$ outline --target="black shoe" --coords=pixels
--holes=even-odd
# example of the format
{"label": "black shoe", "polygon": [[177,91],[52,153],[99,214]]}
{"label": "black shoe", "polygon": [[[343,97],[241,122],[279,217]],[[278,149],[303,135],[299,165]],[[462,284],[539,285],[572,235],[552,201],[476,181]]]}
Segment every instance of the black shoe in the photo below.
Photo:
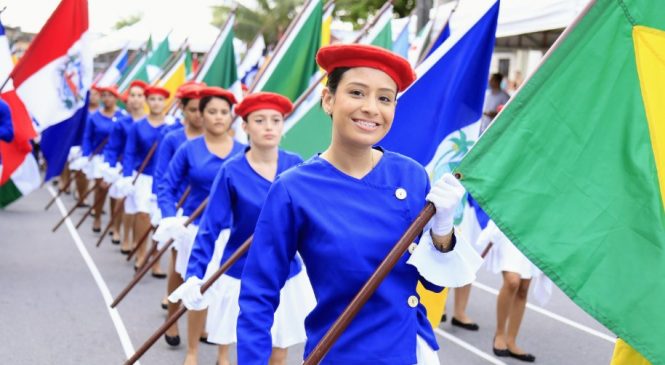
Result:
{"label": "black shoe", "polygon": [[165,273],[156,273],[152,272],[151,275],[152,277],[160,279],[163,279],[167,277],[167,274]]}
{"label": "black shoe", "polygon": [[132,250],[128,250],[120,249],[121,254],[126,255],[128,255],[131,251]]}
{"label": "black shoe", "polygon": [[441,322],[446,322],[447,318],[446,314],[444,313],[441,318]]}
{"label": "black shoe", "polygon": [[[111,240],[112,244],[118,245],[122,242],[119,240],[115,240],[113,239]],[[130,251],[126,252],[129,253],[129,252]]]}
{"label": "black shoe", "polygon": [[166,343],[172,347],[179,346],[181,341],[179,335],[174,336],[170,336],[166,334],[164,336]]}
{"label": "black shoe", "polygon": [[454,326],[460,327],[467,330],[472,331],[477,331],[479,330],[479,326],[475,323],[465,323],[458,320],[454,317],[452,317],[451,324]]}
{"label": "black shoe", "polygon": [[168,304],[163,302],[160,303],[162,309],[164,310],[168,310]]}
{"label": "black shoe", "polygon": [[199,340],[200,342],[210,345],[217,345],[214,343],[210,342],[206,336],[201,336]]}
{"label": "black shoe", "polygon": [[517,359],[524,362],[535,362],[535,356],[529,353],[522,354],[518,354],[514,353],[509,350],[507,350],[509,354],[510,357]]}
{"label": "black shoe", "polygon": [[75,206],[78,208],[89,208],[90,206],[89,204],[85,203],[79,203]]}
{"label": "black shoe", "polygon": [[96,233],[100,233],[101,232],[101,228],[94,228],[93,226],[92,231],[92,232]]}
{"label": "black shoe", "polygon": [[511,355],[510,351],[507,348],[503,349],[499,349],[495,347],[494,348],[495,336],[492,341],[492,346],[494,355],[498,357],[510,357]]}

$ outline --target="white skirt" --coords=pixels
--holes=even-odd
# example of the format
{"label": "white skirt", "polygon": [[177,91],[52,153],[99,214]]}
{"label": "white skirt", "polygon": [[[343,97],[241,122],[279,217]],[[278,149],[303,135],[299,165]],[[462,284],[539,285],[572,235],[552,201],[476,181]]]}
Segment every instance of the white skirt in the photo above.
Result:
{"label": "white skirt", "polygon": [[417,348],[416,346],[417,363],[414,365],[440,365],[439,359],[436,351],[430,347],[428,343],[417,334],[416,341]]}
{"label": "white skirt", "polygon": [[175,265],[175,271],[181,275],[184,281],[187,270],[188,264],[191,253],[192,247],[198,231],[198,226],[194,224],[191,224],[186,227],[190,234],[186,239],[182,240],[178,240],[174,243],[172,247],[177,251]]}
{"label": "white skirt", "polygon": [[124,206],[126,214],[146,213],[150,214],[151,209],[152,185],[153,179],[151,175],[140,174],[134,186],[135,188],[133,192],[126,197]]}
{"label": "white skirt", "polygon": [[[275,313],[273,326],[271,330],[273,347],[286,348],[306,341],[304,322],[307,316],[314,307],[316,302],[304,267],[300,273],[288,280],[280,292],[280,303]],[[237,342],[236,329],[240,309],[238,305],[241,282],[240,280],[224,274],[211,288],[210,300],[211,304],[208,310],[207,325],[209,342],[225,345]]]}
{"label": "white skirt", "polygon": [[83,170],[83,172],[89,180],[98,179],[102,178],[102,173],[104,161],[103,160],[103,156],[98,154],[93,156],[90,161]]}
{"label": "white skirt", "polygon": [[479,237],[479,246],[486,247],[492,241],[492,245],[485,259],[487,269],[497,274],[503,272],[510,272],[518,274],[521,279],[532,279],[531,287],[533,288],[534,298],[542,305],[547,304],[552,292],[552,281],[520,251],[499,229],[492,220],[490,221]]}

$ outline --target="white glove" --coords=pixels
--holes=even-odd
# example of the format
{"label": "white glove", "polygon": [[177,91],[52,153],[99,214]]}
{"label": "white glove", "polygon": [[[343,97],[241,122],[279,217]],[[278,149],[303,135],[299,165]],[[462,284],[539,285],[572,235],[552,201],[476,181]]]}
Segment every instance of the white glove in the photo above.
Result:
{"label": "white glove", "polygon": [[181,242],[190,238],[191,233],[184,224],[188,217],[169,217],[161,219],[159,226],[152,238],[159,243],[157,248],[160,249],[171,239],[177,242]]}
{"label": "white glove", "polygon": [[117,163],[115,167],[111,167],[108,162],[104,162],[101,168],[102,179],[107,183],[109,184],[113,184],[114,183],[121,178],[120,169],[119,163],[118,165]]}
{"label": "white glove", "polygon": [[203,280],[197,277],[192,276],[169,295],[168,300],[173,303],[177,303],[180,299],[184,306],[189,310],[202,310],[208,307],[208,303],[207,296],[201,295],[201,288],[203,284]]}
{"label": "white glove", "polygon": [[87,157],[77,157],[76,159],[72,161],[69,165],[70,170],[78,171],[87,169],[88,164],[90,164],[89,158]]}
{"label": "white glove", "polygon": [[454,218],[457,207],[464,195],[465,189],[452,174],[446,172],[432,187],[425,199],[433,203],[436,209],[436,213],[432,219],[432,225],[431,230],[434,235],[444,235],[448,234],[452,231]]}
{"label": "white glove", "polygon": [[127,177],[123,177],[118,180],[113,184],[121,197],[125,197],[133,193],[135,189],[134,185],[132,184],[133,180],[133,178],[128,176]]}

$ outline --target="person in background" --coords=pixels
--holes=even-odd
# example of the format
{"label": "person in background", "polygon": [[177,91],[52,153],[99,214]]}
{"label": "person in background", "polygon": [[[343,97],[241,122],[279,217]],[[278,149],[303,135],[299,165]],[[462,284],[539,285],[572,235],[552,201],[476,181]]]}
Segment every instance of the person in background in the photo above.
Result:
{"label": "person in background", "polygon": [[480,133],[482,134],[499,112],[498,107],[506,104],[511,96],[501,87],[503,79],[503,75],[499,73],[495,73],[491,75],[489,82],[489,88],[486,92],[483,108],[483,115],[481,121]]}

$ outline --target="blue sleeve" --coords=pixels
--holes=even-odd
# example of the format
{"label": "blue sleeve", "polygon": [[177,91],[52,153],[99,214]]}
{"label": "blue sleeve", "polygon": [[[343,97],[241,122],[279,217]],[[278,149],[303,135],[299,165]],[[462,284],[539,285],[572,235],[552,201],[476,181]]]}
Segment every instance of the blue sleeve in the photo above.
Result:
{"label": "blue sleeve", "polygon": [[10,109],[7,103],[0,99],[0,140],[10,143],[13,140],[14,136],[13,126]]}
{"label": "blue sleeve", "polygon": [[128,133],[127,140],[125,144],[125,148],[123,154],[123,177],[132,176],[135,161],[137,160],[137,128],[138,124],[133,124]]}
{"label": "blue sleeve", "polygon": [[[158,203],[163,217],[172,217],[176,215],[176,206],[179,199],[178,193],[182,184],[187,184],[186,180],[189,175],[189,163],[187,154],[187,150],[183,144],[176,152],[168,166],[165,174],[155,173],[155,178],[159,177],[159,182],[157,186],[157,193]],[[162,151],[166,144],[159,148]]]}
{"label": "blue sleeve", "polygon": [[122,134],[123,128],[121,122],[119,122],[114,125],[110,134],[108,142],[104,148],[103,153],[104,160],[112,167],[115,167],[118,159],[118,155],[122,142]]}
{"label": "blue sleeve", "polygon": [[237,341],[238,363],[245,365],[263,365],[268,363],[272,348],[271,329],[274,319],[274,314],[280,302],[280,291],[289,276],[291,261],[296,254],[298,238],[296,229],[299,225],[291,199],[285,187],[278,178],[271,188],[258,219],[252,244],[243,270],[239,300],[240,312],[237,324]]}
{"label": "blue sleeve", "polygon": [[187,269],[186,278],[194,276],[199,278],[203,278],[208,264],[212,258],[216,242],[220,232],[225,229],[230,227],[231,215],[231,194],[232,194],[226,169],[221,167],[212,185],[207,206],[199,223],[199,228],[190,256]]}
{"label": "blue sleeve", "polygon": [[168,138],[164,136],[156,152],[155,159],[155,167],[153,177],[153,183],[157,188],[154,190],[158,191],[161,184],[162,184],[168,169],[171,159],[174,155],[176,149],[174,146],[174,142],[173,138]]}
{"label": "blue sleeve", "polygon": [[92,140],[94,132],[94,126],[92,120],[92,116],[90,116],[85,120],[85,125],[81,149],[82,147],[82,152],[83,156],[88,156],[92,153],[93,147],[92,148],[93,142]]}

